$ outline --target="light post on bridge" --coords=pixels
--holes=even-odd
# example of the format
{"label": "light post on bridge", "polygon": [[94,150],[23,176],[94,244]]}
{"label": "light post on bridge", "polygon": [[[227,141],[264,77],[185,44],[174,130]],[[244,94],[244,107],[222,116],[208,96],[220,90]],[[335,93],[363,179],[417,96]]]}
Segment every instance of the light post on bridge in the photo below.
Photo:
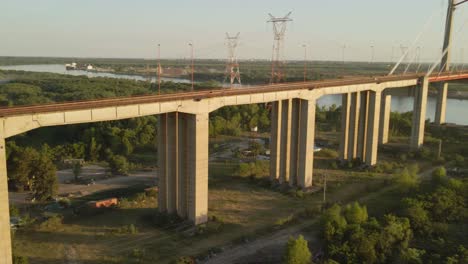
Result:
{"label": "light post on bridge", "polygon": [[304,49],[304,82],[308,81],[307,80],[307,46],[308,45],[304,44],[302,46]]}
{"label": "light post on bridge", "polygon": [[162,93],[161,92],[161,69],[162,71],[161,67],[160,52],[160,44],[157,44],[158,49],[157,53],[158,57],[157,76],[158,80],[158,94]]}
{"label": "light post on bridge", "polygon": [[189,45],[191,48],[191,91],[194,91],[194,50],[193,43],[189,43]]}

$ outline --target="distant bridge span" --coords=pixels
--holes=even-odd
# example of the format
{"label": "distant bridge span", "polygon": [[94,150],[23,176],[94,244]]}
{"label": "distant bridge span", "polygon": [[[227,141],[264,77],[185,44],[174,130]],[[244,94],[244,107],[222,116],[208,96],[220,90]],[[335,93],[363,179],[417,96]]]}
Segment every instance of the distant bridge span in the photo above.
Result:
{"label": "distant bridge span", "polygon": [[305,188],[312,187],[316,100],[324,95],[335,94],[342,94],[342,127],[340,143],[340,159],[345,160],[359,159],[369,165],[376,165],[378,144],[385,144],[388,140],[388,132],[391,96],[387,92],[390,88],[414,87],[414,109],[411,139],[411,147],[417,150],[423,143],[426,107],[429,83],[462,80],[468,79],[468,71],[459,73],[443,73],[427,77],[422,74],[370,77],[360,77],[331,80],[287,83],[255,86],[245,88],[206,90],[180,93],[101,99],[85,101],[57,103],[41,105],[0,108],[0,264],[11,263],[11,250],[5,142],[6,138],[41,127],[115,120],[154,115],[159,115],[158,134],[158,147],[159,185],[158,202],[160,212],[175,213],[197,224],[206,222],[208,213],[208,145],[209,113],[223,106],[263,103],[272,103],[271,119],[270,162],[270,173],[272,181]]}

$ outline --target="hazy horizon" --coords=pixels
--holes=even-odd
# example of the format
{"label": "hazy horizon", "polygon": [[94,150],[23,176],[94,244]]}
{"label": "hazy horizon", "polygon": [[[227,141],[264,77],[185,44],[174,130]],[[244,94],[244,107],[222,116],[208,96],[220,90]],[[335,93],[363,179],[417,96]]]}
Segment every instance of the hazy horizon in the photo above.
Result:
{"label": "hazy horizon", "polygon": [[[242,60],[255,59],[270,60],[273,41],[272,25],[267,22],[269,12],[276,16],[282,16],[291,11],[293,21],[289,24],[286,34],[284,56],[285,60],[301,60],[304,56],[303,43],[307,44],[308,61],[342,61],[344,45],[344,60],[362,62],[371,60],[371,46],[375,46],[375,62],[388,62],[402,55],[400,45],[409,47],[427,23],[427,29],[410,54],[410,60],[414,55],[415,47],[421,47],[421,61],[435,61],[441,50],[447,0],[415,0],[410,2],[399,0],[388,2],[365,0],[333,2],[292,0],[287,2],[262,0],[253,2],[242,0],[232,2],[201,0],[194,3],[187,0],[160,3],[143,0],[131,2],[120,0],[109,2],[97,2],[88,0],[76,2],[65,2],[57,0],[33,1],[5,1],[0,6],[5,11],[0,18],[0,35],[6,36],[0,44],[0,56],[90,58],[150,59],[156,57],[156,43],[161,44],[161,57],[167,59],[179,59],[191,57],[188,42],[193,42],[196,59],[222,59],[226,57],[225,32],[233,34],[240,32],[240,43],[237,56]],[[466,6],[459,6],[455,16],[453,57],[455,62],[462,62],[466,56],[462,49],[466,44]]]}

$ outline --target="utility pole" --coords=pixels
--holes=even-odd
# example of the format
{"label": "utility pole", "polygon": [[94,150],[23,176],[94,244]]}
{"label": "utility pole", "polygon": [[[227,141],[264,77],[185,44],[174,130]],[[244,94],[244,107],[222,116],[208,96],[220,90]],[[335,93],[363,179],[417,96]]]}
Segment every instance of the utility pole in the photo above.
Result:
{"label": "utility pole", "polygon": [[373,64],[374,60],[375,52],[374,47],[375,49],[374,45],[372,45],[370,46],[371,50],[371,57],[369,63],[369,64]]}
{"label": "utility pole", "polygon": [[344,66],[345,62],[345,53],[346,45],[343,45],[342,48],[342,63]]}
{"label": "utility pole", "polygon": [[191,91],[194,91],[194,50],[193,43],[189,43],[189,45],[191,48]]}
{"label": "utility pole", "polygon": [[157,70],[158,86],[158,94],[162,93],[161,92],[161,73],[162,69],[161,69],[160,52],[160,44],[157,44],[158,50],[158,63]]}
{"label": "utility pole", "polygon": [[272,69],[270,83],[278,83],[284,80],[284,74],[283,70],[284,62],[282,57],[284,49],[284,38],[286,30],[287,23],[293,20],[289,17],[292,12],[289,12],[286,16],[282,17],[275,17],[269,13],[270,20],[266,21],[273,24],[274,40],[272,58]]}
{"label": "utility pole", "polygon": [[391,55],[390,62],[393,63],[394,57],[394,52],[395,48],[396,47],[392,46],[392,50]]}
{"label": "utility pole", "polygon": [[[453,26],[454,13],[457,6],[462,4],[468,2],[468,0],[464,0],[457,3],[457,0],[448,0],[448,5],[446,22],[445,27],[445,33],[443,46],[443,50],[444,54],[441,61],[440,66],[440,71],[445,72],[450,70],[451,40],[452,40]],[[438,94],[436,104],[435,124],[439,125],[446,123],[446,110],[447,98],[448,82],[441,82],[438,87]]]}
{"label": "utility pole", "polygon": [[308,81],[307,80],[307,46],[308,45],[304,44],[302,46],[304,49],[304,82]]}
{"label": "utility pole", "polygon": [[241,80],[240,75],[239,64],[237,58],[236,50],[238,45],[240,32],[236,34],[238,35],[231,37],[227,32],[226,34],[226,38],[228,50],[228,58],[226,64],[226,66],[225,81],[228,77],[230,80],[230,87],[232,88],[235,81],[237,80],[238,84],[241,85]]}

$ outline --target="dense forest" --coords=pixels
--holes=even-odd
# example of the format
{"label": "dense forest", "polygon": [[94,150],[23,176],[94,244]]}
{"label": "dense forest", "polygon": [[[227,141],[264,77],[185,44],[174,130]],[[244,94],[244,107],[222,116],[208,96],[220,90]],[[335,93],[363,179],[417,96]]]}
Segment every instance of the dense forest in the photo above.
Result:
{"label": "dense forest", "polygon": [[399,188],[395,191],[393,199],[399,199],[399,206],[393,212],[385,214],[378,218],[369,216],[366,207],[356,203],[343,206],[335,204],[326,211],[322,219],[322,235],[325,245],[325,252],[328,263],[451,263],[468,263],[467,227],[468,219],[468,210],[466,206],[468,199],[468,181],[454,177],[448,177],[444,166],[434,169],[430,181],[420,181],[417,176],[417,168],[403,171],[394,178]]}

